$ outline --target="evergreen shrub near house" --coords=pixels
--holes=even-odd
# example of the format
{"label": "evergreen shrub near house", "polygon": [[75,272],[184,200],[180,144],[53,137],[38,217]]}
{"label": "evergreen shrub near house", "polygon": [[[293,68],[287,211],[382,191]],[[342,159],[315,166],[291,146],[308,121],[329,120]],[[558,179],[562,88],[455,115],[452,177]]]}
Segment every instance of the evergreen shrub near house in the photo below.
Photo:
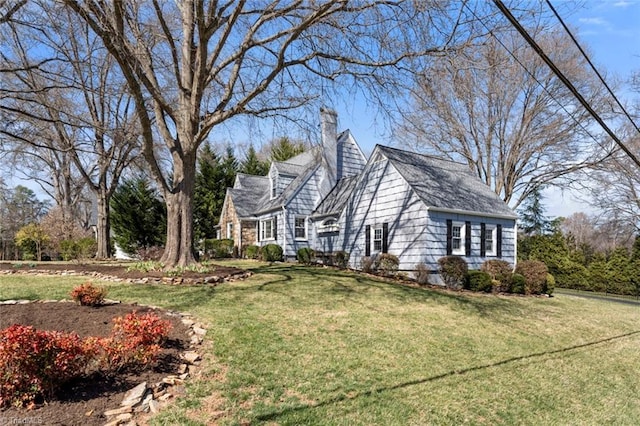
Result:
{"label": "evergreen shrub near house", "polygon": [[397,274],[399,266],[399,261],[398,257],[392,254],[386,253],[382,253],[376,257],[373,266],[374,270],[386,276],[393,276]]}
{"label": "evergreen shrub near house", "polygon": [[492,280],[490,276],[487,272],[473,270],[468,272],[466,283],[466,288],[472,291],[483,292],[489,293],[493,290]]}
{"label": "evergreen shrub near house", "polygon": [[305,265],[310,265],[315,262],[315,254],[314,250],[308,247],[304,247],[297,250],[296,257],[298,262]]}
{"label": "evergreen shrub near house", "polygon": [[261,259],[268,262],[283,261],[283,249],[277,244],[268,244],[263,246],[261,250]]}
{"label": "evergreen shrub near house", "polygon": [[454,289],[459,289],[463,287],[468,273],[468,264],[463,258],[456,256],[448,256],[440,258],[438,261],[439,267],[439,273],[447,288]]}
{"label": "evergreen shrub near house", "polygon": [[203,249],[205,258],[216,258],[214,259],[227,258],[232,257],[234,247],[234,243],[232,239],[205,239],[203,243]]}
{"label": "evergreen shrub near house", "polygon": [[525,294],[540,294],[544,293],[547,279],[548,269],[544,262],[533,260],[526,260],[519,263],[518,264],[515,272],[525,277]]}
{"label": "evergreen shrub near house", "polygon": [[420,285],[426,285],[430,284],[429,279],[430,279],[431,271],[429,267],[423,262],[421,262],[416,265],[416,269],[414,273],[416,282]]}
{"label": "evergreen shrub near house", "polygon": [[546,277],[545,288],[544,292],[549,295],[551,295],[555,289],[556,280],[552,274],[548,273]]}
{"label": "evergreen shrub near house", "polygon": [[338,251],[334,253],[334,265],[341,269],[345,269],[348,268],[350,256],[348,252],[344,251]]}
{"label": "evergreen shrub near house", "polygon": [[522,275],[518,273],[514,273],[512,276],[511,281],[511,292],[517,294],[525,294],[525,292],[526,278]]}
{"label": "evergreen shrub near house", "polygon": [[258,259],[260,256],[260,247],[255,245],[249,245],[245,247],[244,252],[244,256],[249,259]]}

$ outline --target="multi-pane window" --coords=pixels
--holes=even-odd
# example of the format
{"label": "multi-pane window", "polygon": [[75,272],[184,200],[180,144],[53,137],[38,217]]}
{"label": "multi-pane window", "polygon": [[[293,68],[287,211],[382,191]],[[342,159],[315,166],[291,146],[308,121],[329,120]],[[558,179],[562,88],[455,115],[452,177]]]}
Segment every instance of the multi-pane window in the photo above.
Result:
{"label": "multi-pane window", "polygon": [[263,240],[268,240],[273,239],[275,238],[274,233],[274,220],[272,219],[268,219],[260,222],[260,239]]}
{"label": "multi-pane window", "polygon": [[382,251],[383,245],[382,246],[383,233],[383,229],[381,228],[374,228],[373,233],[373,250],[377,252],[378,252]]}
{"label": "multi-pane window", "polygon": [[307,233],[306,228],[306,219],[303,217],[296,217],[295,220],[294,228],[295,238],[298,239],[305,239],[307,238],[306,233]]}
{"label": "multi-pane window", "polygon": [[464,255],[465,253],[464,241],[465,237],[465,227],[464,223],[458,223],[454,222],[452,225],[452,237],[451,241],[452,247],[452,254],[460,255]]}
{"label": "multi-pane window", "polygon": [[227,223],[227,239],[233,239],[233,224],[234,223],[231,222]]}
{"label": "multi-pane window", "polygon": [[485,232],[485,251],[487,256],[496,256],[496,227],[491,225],[486,225]]}

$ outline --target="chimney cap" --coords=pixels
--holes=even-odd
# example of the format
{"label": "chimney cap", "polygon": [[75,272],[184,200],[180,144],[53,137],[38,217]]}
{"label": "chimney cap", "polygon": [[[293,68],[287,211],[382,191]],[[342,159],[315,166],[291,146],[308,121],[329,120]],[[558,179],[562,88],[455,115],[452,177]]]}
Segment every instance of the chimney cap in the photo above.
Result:
{"label": "chimney cap", "polygon": [[334,109],[326,107],[321,107],[320,110],[321,113],[326,114],[330,114],[337,117],[337,113]]}

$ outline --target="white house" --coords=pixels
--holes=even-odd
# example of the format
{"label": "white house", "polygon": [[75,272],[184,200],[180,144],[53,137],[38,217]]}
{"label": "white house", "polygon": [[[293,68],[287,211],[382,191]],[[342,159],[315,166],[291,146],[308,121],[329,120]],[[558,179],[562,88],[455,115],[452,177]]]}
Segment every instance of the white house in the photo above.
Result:
{"label": "white house", "polygon": [[358,270],[363,257],[387,252],[398,257],[401,270],[413,271],[418,263],[424,263],[435,272],[438,259],[449,254],[464,257],[471,269],[478,269],[486,259],[501,259],[515,265],[516,255],[516,214],[463,164],[383,146],[377,144],[368,162],[348,129],[338,135],[336,113],[329,110],[322,110],[322,146],[286,161],[273,163],[267,176],[238,175],[233,188],[228,189],[220,223],[223,237],[232,238],[239,247],[275,243],[281,246],[287,258],[293,258],[300,247],[308,247],[327,253],[346,250],[350,255],[350,266]]}

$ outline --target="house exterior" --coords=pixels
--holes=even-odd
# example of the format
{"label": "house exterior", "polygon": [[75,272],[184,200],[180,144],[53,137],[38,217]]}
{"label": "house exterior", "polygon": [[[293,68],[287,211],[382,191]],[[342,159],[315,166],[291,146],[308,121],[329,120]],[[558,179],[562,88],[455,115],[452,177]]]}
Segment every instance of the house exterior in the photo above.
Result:
{"label": "house exterior", "polygon": [[334,111],[322,110],[322,146],[281,163],[273,163],[267,177],[238,175],[234,187],[228,190],[220,223],[222,236],[233,239],[240,248],[253,243],[260,246],[270,243],[280,244],[287,258],[294,258],[299,247],[307,247],[327,253],[346,250],[350,255],[350,266],[358,270],[363,258],[389,252],[398,257],[400,270],[415,270],[417,264],[423,263],[433,271],[437,270],[439,258],[449,255],[464,257],[471,269],[478,269],[486,259],[503,259],[515,266],[516,254],[517,215],[486,185],[473,175],[466,165],[384,146],[377,145],[367,161],[350,132],[337,133],[337,117]]}

